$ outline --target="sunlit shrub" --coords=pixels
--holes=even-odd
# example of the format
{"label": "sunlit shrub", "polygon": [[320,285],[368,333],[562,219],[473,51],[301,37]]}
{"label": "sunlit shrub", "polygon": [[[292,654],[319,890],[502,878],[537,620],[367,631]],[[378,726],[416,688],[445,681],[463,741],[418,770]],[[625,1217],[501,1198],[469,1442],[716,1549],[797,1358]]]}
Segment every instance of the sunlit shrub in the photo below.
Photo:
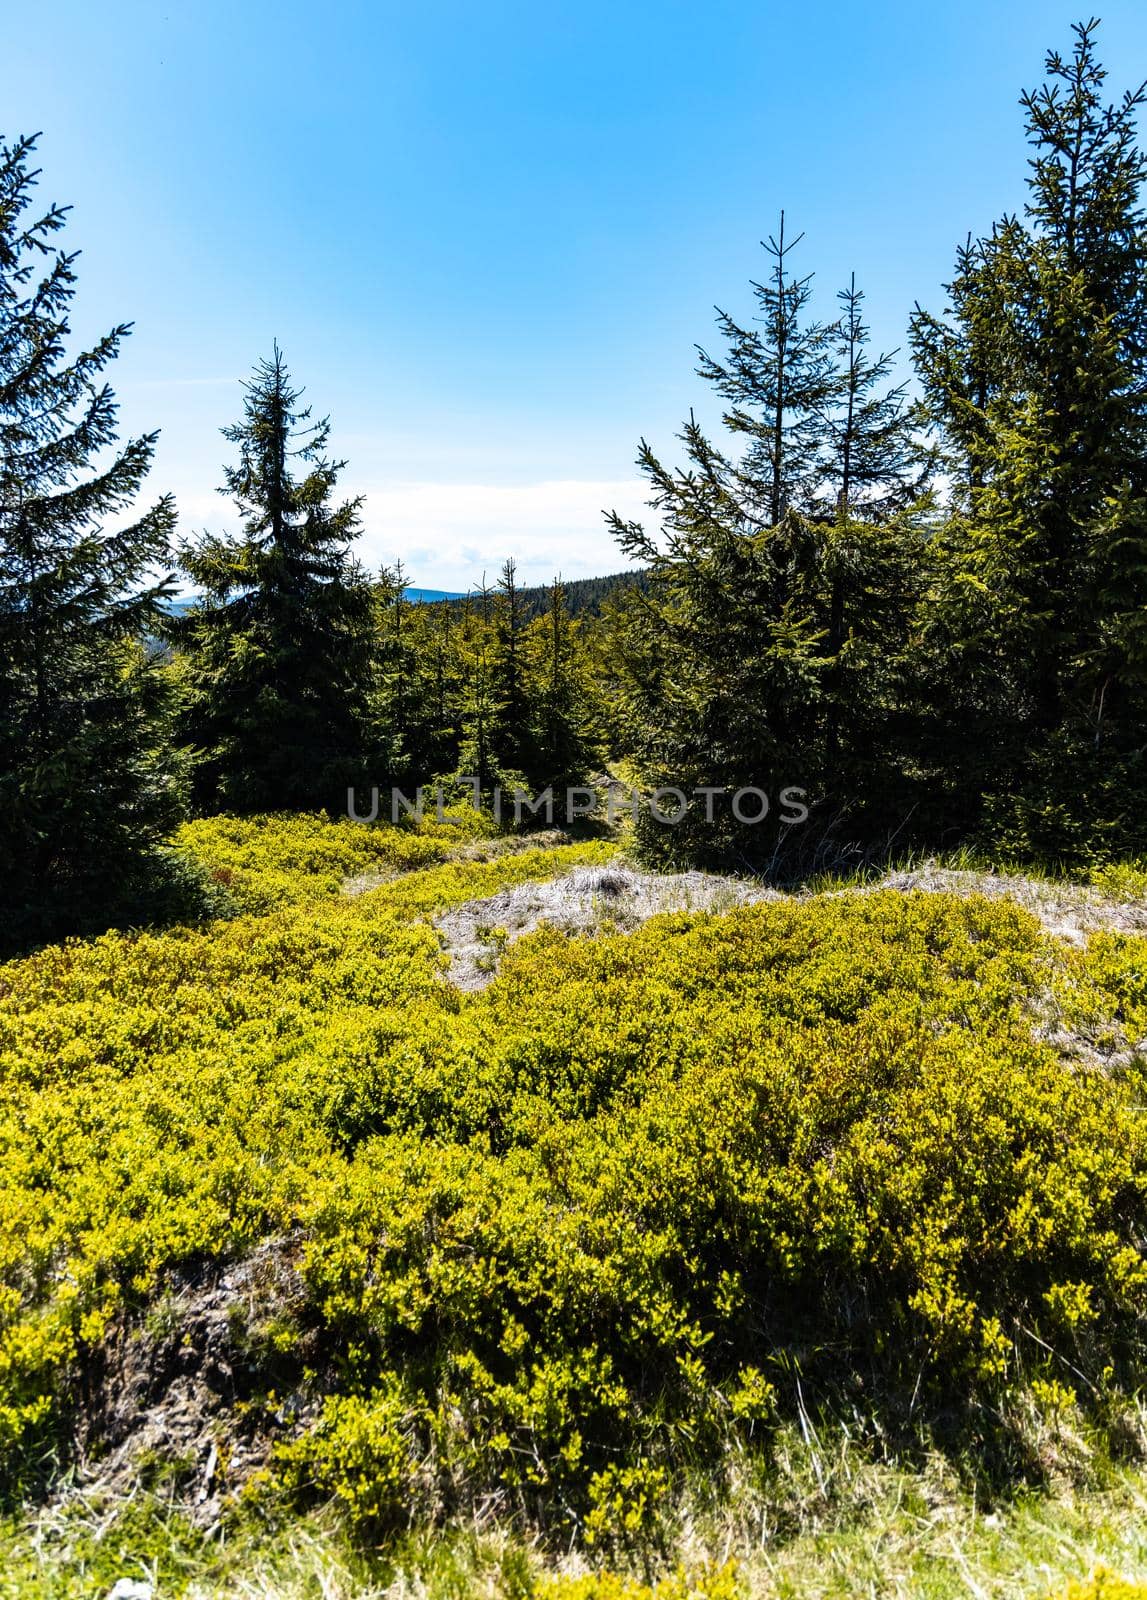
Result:
{"label": "sunlit shrub", "polygon": [[424,831],[383,825],[369,826],[344,819],[333,822],[320,815],[271,814],[254,817],[217,816],[185,823],[177,832],[174,844],[207,871],[210,880],[225,889],[244,910],[259,912],[287,905],[339,896],[348,880],[374,874],[383,877],[443,860],[450,845],[466,835],[455,819],[432,832],[429,820]]}
{"label": "sunlit shrub", "polygon": [[[735,1563],[729,1562],[722,1565],[711,1565],[691,1570],[681,1569],[651,1585],[607,1570],[576,1576],[548,1576],[536,1587],[537,1600],[736,1600],[742,1589]],[[1127,1597],[1113,1595],[1109,1600],[1131,1600]]]}
{"label": "sunlit shrub", "polygon": [[[60,946],[0,969],[0,1405],[0,1441],[42,1443],[68,1397],[69,1373],[115,1318],[140,1316],[167,1268],[187,1258],[241,1254],[266,1237],[296,1240],[309,1364],[292,1378],[319,1421],[284,1447],[277,1469],[297,1491],[336,1497],[365,1532],[486,1502],[572,1527],[601,1548],[645,1535],[688,1466],[718,1458],[733,1434],[759,1441],[810,1397],[848,1390],[876,1409],[912,1401],[922,1414],[998,1414],[1011,1385],[1036,1382],[1046,1410],[1070,1360],[1080,1397],[1139,1381],[1147,1145],[1133,1079],[1072,1064],[1037,1036],[1035,1000],[1059,984],[1136,1005],[1130,954],[1099,946],[1090,972],[1010,902],[876,892],[656,918],[634,934],[572,939],[547,928],[508,946],[490,988],[464,995],[449,986],[431,916],[450,906],[609,855],[593,844],[412,870],[354,899],[338,893],[204,928]],[[293,843],[292,873],[328,858]],[[291,1362],[289,1328],[275,1360]]]}
{"label": "sunlit shrub", "polygon": [[1058,1593],[1056,1600],[1147,1600],[1147,1584],[1138,1581],[1125,1579],[1105,1568],[1100,1567],[1087,1579],[1073,1582]]}
{"label": "sunlit shrub", "polygon": [[1147,1042],[1147,950],[1141,935],[1102,930],[1091,936],[1079,964],[1089,985],[1094,986],[1100,1011],[1109,1014],[1120,1026],[1128,1042],[1134,1045]]}

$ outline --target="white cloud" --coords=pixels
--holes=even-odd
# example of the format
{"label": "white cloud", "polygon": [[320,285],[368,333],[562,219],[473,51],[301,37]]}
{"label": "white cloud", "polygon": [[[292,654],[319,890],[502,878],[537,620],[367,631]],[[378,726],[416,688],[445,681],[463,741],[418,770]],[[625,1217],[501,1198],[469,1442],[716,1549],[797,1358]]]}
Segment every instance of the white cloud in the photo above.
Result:
{"label": "white cloud", "polygon": [[[372,567],[401,558],[413,583],[425,587],[462,590],[477,584],[484,573],[492,583],[507,555],[517,560],[520,578],[527,583],[548,581],[557,571],[567,578],[595,576],[619,571],[630,565],[605,525],[602,510],[618,510],[625,518],[648,519],[645,482],[636,480],[552,480],[529,484],[441,483],[418,481],[359,484],[347,481],[346,494],[364,494],[363,533],[357,547],[361,559]],[[201,526],[219,530],[235,525],[223,496],[176,492],[184,535]]]}
{"label": "white cloud", "polygon": [[395,483],[366,490],[361,555],[372,565],[401,556],[417,582],[432,587],[463,588],[480,580],[484,569],[491,582],[507,555],[515,558],[525,581],[546,581],[559,571],[568,578],[601,575],[629,565],[604,523],[603,511],[616,509],[629,518],[643,515],[646,486],[639,480],[608,481],[556,480],[519,485]]}

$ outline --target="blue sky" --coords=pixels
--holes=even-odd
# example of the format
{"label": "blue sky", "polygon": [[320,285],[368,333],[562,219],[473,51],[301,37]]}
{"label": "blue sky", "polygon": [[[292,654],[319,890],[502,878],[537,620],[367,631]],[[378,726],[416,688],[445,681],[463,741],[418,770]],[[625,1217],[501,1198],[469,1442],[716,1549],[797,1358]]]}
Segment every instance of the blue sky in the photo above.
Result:
{"label": "blue sky", "polygon": [[[136,323],[115,377],[126,429],[163,431],[153,484],[177,493],[184,529],[228,526],[228,506],[214,491],[227,450],[217,431],[239,412],[238,380],[277,338],[318,411],[331,413],[348,489],[366,495],[362,556],[373,564],[401,556],[420,585],[464,587],[514,553],[529,581],[613,571],[625,564],[600,523],[605,503],[636,514],[644,497],[632,460],[642,433],[671,455],[675,430],[691,404],[707,419],[714,404],[694,372],[694,343],[711,340],[713,303],[748,315],[748,280],[764,266],[759,244],[785,206],[827,314],[835,291],[855,269],[879,343],[902,346],[912,301],[937,307],[958,239],[1022,203],[1025,159],[1018,91],[1039,81],[1046,46],[1068,47],[1076,6],[1048,0],[835,3],[649,0],[460,4],[164,0],[148,5],[62,1],[46,16],[27,7],[4,21],[2,133],[41,130],[42,196],[74,205],[67,243],[83,250],[75,326],[82,337],[117,319]],[[1147,5],[1115,0],[1103,9],[1102,50],[1115,90],[1147,76]]]}

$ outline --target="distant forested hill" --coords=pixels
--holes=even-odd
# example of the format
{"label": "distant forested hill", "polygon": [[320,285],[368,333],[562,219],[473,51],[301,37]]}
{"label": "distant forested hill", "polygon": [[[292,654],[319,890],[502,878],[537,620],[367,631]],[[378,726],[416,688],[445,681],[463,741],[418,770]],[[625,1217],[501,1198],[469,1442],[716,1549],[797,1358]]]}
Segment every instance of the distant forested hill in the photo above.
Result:
{"label": "distant forested hill", "polygon": [[464,597],[461,591],[445,591],[434,589],[408,586],[403,591],[405,600],[415,603],[434,603],[449,600],[457,600]]}
{"label": "distant forested hill", "polygon": [[[603,604],[608,597],[615,597],[628,587],[646,588],[649,578],[644,570],[639,569],[611,575],[562,581],[567,613],[571,618],[599,616]],[[547,584],[519,587],[517,593],[521,622],[528,622],[547,613],[550,602],[550,589]],[[468,599],[474,601],[481,591],[471,590],[468,596],[460,594],[443,594],[437,591],[406,588],[404,595],[407,600],[431,603],[443,600],[458,604]]]}
{"label": "distant forested hill", "polygon": [[[612,575],[567,581],[563,583],[567,609],[571,617],[582,615],[595,616],[600,614],[602,603],[608,597],[629,586],[646,587],[647,577],[644,571],[638,570]],[[522,588],[519,592],[525,620],[530,620],[545,613],[548,607],[548,587],[543,585]],[[404,597],[408,602],[433,604],[445,601],[457,602],[467,598],[462,592],[439,590],[414,586],[405,588]],[[182,615],[194,602],[189,597],[171,599],[168,603],[171,611]]]}
{"label": "distant forested hill", "polygon": [[[432,603],[457,600],[464,598],[463,591],[446,591],[415,586],[404,588],[404,598],[413,603]],[[194,603],[194,599],[190,597],[172,598],[168,603],[169,611],[182,616]],[[609,582],[613,580],[592,580],[596,582],[604,581]]]}
{"label": "distant forested hill", "polygon": [[[647,575],[642,569],[612,575],[575,580],[563,581],[567,611],[571,617],[600,615],[603,601],[629,587],[645,588],[648,582]],[[521,588],[519,595],[525,616],[528,620],[544,614],[548,607],[548,586],[541,585]]]}

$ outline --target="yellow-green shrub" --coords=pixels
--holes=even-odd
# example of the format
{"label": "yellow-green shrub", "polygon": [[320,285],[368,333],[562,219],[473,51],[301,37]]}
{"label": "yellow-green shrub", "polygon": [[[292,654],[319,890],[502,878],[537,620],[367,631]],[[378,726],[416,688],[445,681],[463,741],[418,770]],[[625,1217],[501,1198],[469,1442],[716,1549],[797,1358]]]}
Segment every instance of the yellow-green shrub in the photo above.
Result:
{"label": "yellow-green shrub", "polygon": [[[652,1584],[606,1570],[578,1576],[547,1575],[538,1585],[535,1592],[539,1600],[734,1600],[743,1591],[734,1562],[721,1565],[709,1565],[694,1569],[682,1568]],[[1113,1596],[1110,1600],[1125,1600],[1122,1596]]]}
{"label": "yellow-green shrub", "polygon": [[338,1502],[352,1525],[376,1533],[427,1518],[435,1509],[433,1472],[428,1474],[418,1440],[419,1424],[428,1420],[426,1403],[406,1392],[399,1374],[378,1374],[378,1382],[368,1395],[330,1395],[319,1423],[299,1440],[282,1448],[279,1459],[287,1477],[300,1487],[316,1489]]}
{"label": "yellow-green shrub", "polygon": [[[466,1423],[472,1465],[530,1504],[585,1496],[587,1531],[611,1505],[637,1505],[624,1474],[683,1457],[745,1417],[745,1372],[799,1349],[807,1383],[824,1387],[863,1369],[891,1389],[905,1383],[949,1400],[1014,1375],[1018,1354],[1055,1345],[1098,1367],[1143,1313],[1145,1271],[1135,1243],[1147,1169],[1139,1108],[1107,1079],[1074,1071],[1032,1038],[1023,996],[1046,980],[1047,949],[1035,923],[1009,905],[886,895],[659,919],[632,936],[573,942],[545,932],[510,949],[497,984],[465,1007],[448,1037],[420,1039],[415,1064],[378,1061],[340,1099],[338,1124],[354,1154],[311,1218],[304,1273],[326,1324],[357,1352],[348,1381],[365,1386],[380,1362],[399,1366]],[[445,1462],[459,1443],[426,1437]]]}
{"label": "yellow-green shrub", "polygon": [[462,996],[446,984],[431,913],[540,875],[607,858],[607,846],[587,845],[413,871],[356,899],[330,898],[204,928],[62,946],[0,970],[0,1223],[0,1421],[11,1440],[41,1437],[76,1360],[115,1314],[136,1315],[166,1267],[192,1256],[241,1253],[268,1235],[296,1241],[306,1299],[295,1314],[321,1360],[292,1380],[321,1407],[316,1427],[287,1446],[280,1468],[293,1483],[339,1498],[365,1528],[384,1529],[412,1505],[435,1516],[494,1495],[508,1508],[568,1521],[587,1537],[625,1540],[657,1514],[683,1465],[716,1458],[731,1432],[758,1439],[795,1407],[798,1371],[806,1398],[860,1385],[875,1409],[916,1396],[922,1415],[998,1399],[1026,1371],[1045,1385],[1063,1374],[1058,1354],[1098,1387],[1135,1382],[1147,1276],[1142,1259],[1147,1153],[1139,1101],[1128,1082],[1074,1067],[1033,1035],[1030,998],[1046,991],[1063,960],[1030,917],[1008,903],[879,893],[657,918],[634,934],[572,940],[547,929],[510,946],[489,990]]}
{"label": "yellow-green shrub", "polygon": [[333,822],[320,815],[271,814],[252,817],[217,816],[185,823],[176,833],[174,844],[207,870],[211,879],[228,890],[241,909],[256,912],[339,895],[346,880],[361,875],[389,875],[443,860],[449,848],[470,835],[467,819],[456,815],[437,828],[428,814],[421,829],[356,823],[346,818]]}
{"label": "yellow-green shrub", "polygon": [[97,1342],[112,1314],[146,1294],[161,1266],[190,1256],[241,1251],[263,1235],[288,1227],[329,1171],[331,1107],[344,1074],[376,1058],[385,1043],[458,1011],[458,997],[443,981],[438,939],[420,916],[529,878],[605,858],[602,844],[517,855],[503,862],[435,867],[356,898],[160,933],[118,934],[53,947],[0,968],[0,1448],[45,1420],[62,1376],[81,1344]]}
{"label": "yellow-green shrub", "polygon": [[1139,1581],[1125,1579],[1105,1568],[1100,1567],[1089,1578],[1072,1582],[1065,1589],[1058,1592],[1057,1600],[1147,1600],[1147,1584]]}
{"label": "yellow-green shrub", "polygon": [[1140,862],[1113,862],[1096,867],[1089,873],[1089,882],[1113,899],[1122,900],[1142,900],[1147,898],[1147,868]]}
{"label": "yellow-green shrub", "polygon": [[1115,1019],[1129,1043],[1137,1045],[1147,1041],[1147,947],[1143,935],[1101,930],[1090,937],[1084,954],[1078,960],[1078,966],[1085,981],[1096,993],[1089,994],[1093,1003]]}

